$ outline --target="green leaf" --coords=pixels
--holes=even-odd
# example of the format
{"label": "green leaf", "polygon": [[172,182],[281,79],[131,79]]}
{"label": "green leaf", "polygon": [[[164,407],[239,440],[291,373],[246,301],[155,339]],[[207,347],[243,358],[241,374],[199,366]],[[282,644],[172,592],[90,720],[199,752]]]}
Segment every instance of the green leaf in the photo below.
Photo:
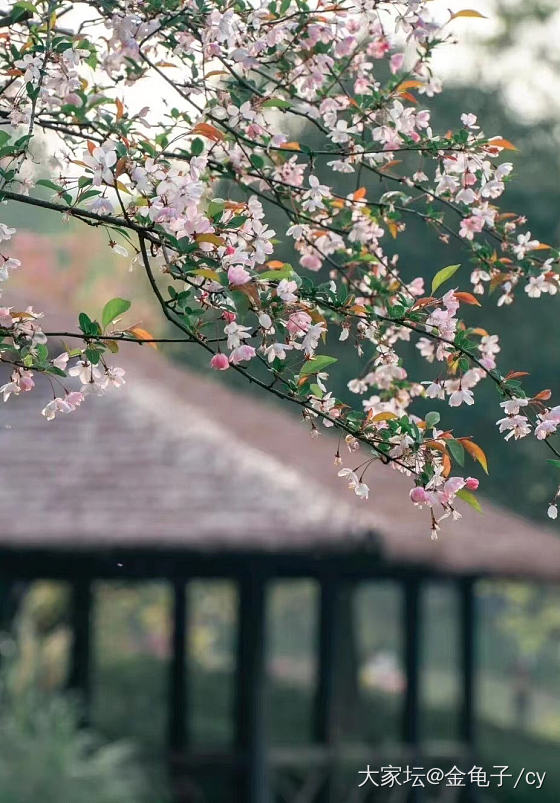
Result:
{"label": "green leaf", "polygon": [[456,496],[460,498],[472,507],[478,512],[482,512],[482,508],[476,496],[470,492],[464,489],[462,489],[457,492]]}
{"label": "green leaf", "polygon": [[337,359],[333,357],[325,355],[319,355],[304,364],[300,371],[300,376],[306,376],[320,372],[337,361]]}
{"label": "green leaf", "polygon": [[95,348],[89,347],[85,350],[85,354],[87,358],[92,365],[96,365],[100,362],[102,352]]}
{"label": "green leaf", "polygon": [[445,282],[451,278],[461,266],[459,263],[455,265],[450,265],[441,269],[437,272],[433,278],[431,290],[432,294]]}
{"label": "green leaf", "polygon": [[259,279],[273,280],[275,279],[279,281],[283,279],[287,279],[292,277],[294,272],[291,265],[285,265],[281,268],[268,270],[263,272],[259,274]]}
{"label": "green leaf", "polygon": [[560,460],[556,459],[548,459],[547,461],[555,467],[558,468],[560,468]]}
{"label": "green leaf", "polygon": [[56,376],[66,378],[67,375],[66,372],[54,366],[50,366],[43,370],[45,370],[45,372]]}
{"label": "green leaf", "polygon": [[440,413],[436,411],[431,411],[425,416],[425,420],[427,428],[432,428],[438,424],[440,420]]}
{"label": "green leaf", "polygon": [[446,440],[446,445],[449,451],[454,459],[460,466],[464,466],[464,462],[465,452],[463,445],[459,442],[453,439]]}
{"label": "green leaf", "polygon": [[81,312],[78,317],[79,323],[80,328],[84,334],[91,334],[93,325],[91,320],[86,313]]}
{"label": "green leaf", "polygon": [[127,311],[131,305],[130,301],[117,297],[107,302],[103,309],[102,318],[102,323],[104,329],[118,317]]}
{"label": "green leaf", "polygon": [[195,156],[199,155],[203,152],[204,148],[204,144],[202,140],[198,137],[192,140],[191,147],[191,154]]}
{"label": "green leaf", "polygon": [[34,4],[25,0],[18,0],[14,7],[15,9],[19,9],[29,11],[33,13],[37,13],[37,9]]}
{"label": "green leaf", "polygon": [[60,193],[65,189],[63,187],[49,180],[41,179],[36,182],[36,186],[43,186],[50,189],[54,190]]}
{"label": "green leaf", "polygon": [[225,200],[216,198],[209,202],[208,206],[207,211],[208,216],[212,218],[217,215],[221,214],[223,212],[225,205]]}
{"label": "green leaf", "polygon": [[249,158],[252,165],[256,170],[261,170],[264,166],[265,163],[263,157],[258,154],[252,153]]}
{"label": "green leaf", "polygon": [[238,215],[232,218],[227,225],[227,228],[237,228],[243,225],[246,221],[248,216]]}
{"label": "green leaf", "polygon": [[283,109],[291,107],[291,102],[283,99],[277,98],[272,98],[262,103],[262,107],[268,108],[271,107]]}

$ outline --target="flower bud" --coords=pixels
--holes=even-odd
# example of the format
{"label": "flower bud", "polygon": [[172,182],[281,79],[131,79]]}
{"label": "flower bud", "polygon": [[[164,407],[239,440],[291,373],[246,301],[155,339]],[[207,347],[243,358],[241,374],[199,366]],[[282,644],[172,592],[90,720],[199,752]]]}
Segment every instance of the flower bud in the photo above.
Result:
{"label": "flower bud", "polygon": [[412,501],[416,504],[424,504],[428,502],[428,495],[426,491],[423,487],[418,486],[413,488],[410,492],[410,497]]}
{"label": "flower bud", "polygon": [[229,362],[228,358],[225,354],[221,353],[217,353],[211,358],[210,365],[213,369],[223,371],[229,369]]}

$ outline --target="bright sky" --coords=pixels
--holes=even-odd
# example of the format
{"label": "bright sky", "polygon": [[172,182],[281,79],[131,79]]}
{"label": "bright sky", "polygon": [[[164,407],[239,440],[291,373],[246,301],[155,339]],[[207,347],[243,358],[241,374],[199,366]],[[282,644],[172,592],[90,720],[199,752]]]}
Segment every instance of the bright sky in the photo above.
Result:
{"label": "bright sky", "polygon": [[[536,120],[556,108],[560,114],[560,103],[556,89],[560,65],[555,69],[544,54],[556,59],[556,44],[560,38],[560,0],[556,14],[547,25],[536,23],[526,24],[520,34],[518,46],[510,51],[500,51],[500,58],[492,58],[492,49],[482,47],[481,43],[500,32],[500,21],[495,12],[496,0],[431,0],[434,13],[442,22],[449,17],[449,13],[467,9],[477,10],[487,18],[459,18],[450,23],[449,30],[457,35],[458,44],[436,49],[434,60],[434,71],[446,82],[497,85],[501,87],[508,102],[517,113],[530,120]],[[144,106],[148,97],[152,113],[158,116],[162,109],[161,98],[167,94],[162,89],[161,82],[149,80],[128,91],[129,107]],[[88,7],[76,2],[71,13],[66,18],[67,22],[92,17]],[[508,0],[515,7],[520,0]],[[0,0],[0,7],[6,6],[4,0]]]}
{"label": "bright sky", "polygon": [[[560,37],[560,1],[556,12],[546,25],[538,23],[525,23],[520,32],[517,47],[501,52],[499,59],[493,59],[490,50],[479,45],[500,32],[501,24],[495,13],[495,0],[433,0],[433,7],[439,17],[445,19],[449,10],[456,12],[463,9],[473,9],[485,15],[487,19],[461,18],[452,22],[452,31],[458,35],[458,44],[450,48],[442,48],[436,52],[434,60],[435,72],[443,78],[454,82],[481,83],[501,87],[508,103],[519,115],[530,120],[536,120],[545,115],[550,116],[551,109],[560,111],[560,103],[557,90],[559,66],[554,67],[546,57],[558,60],[557,44]],[[516,6],[518,2],[510,0],[511,5]]]}

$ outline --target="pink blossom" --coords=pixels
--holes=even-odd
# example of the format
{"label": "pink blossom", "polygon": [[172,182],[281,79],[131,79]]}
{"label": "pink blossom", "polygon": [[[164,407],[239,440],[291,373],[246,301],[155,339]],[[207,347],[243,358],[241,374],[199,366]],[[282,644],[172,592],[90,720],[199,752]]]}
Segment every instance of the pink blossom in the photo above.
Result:
{"label": "pink blossom", "polygon": [[391,56],[390,61],[390,69],[393,74],[397,73],[402,67],[404,62],[404,53],[396,53]]}
{"label": "pink blossom", "polygon": [[287,324],[287,329],[292,336],[301,336],[308,330],[312,322],[311,316],[303,310],[297,310],[290,315]]}
{"label": "pink blossom", "polygon": [[254,357],[256,353],[256,351],[254,347],[247,344],[243,344],[234,349],[231,353],[229,358],[229,362],[234,365],[238,365],[239,363],[244,361],[248,361]]}
{"label": "pink blossom", "polygon": [[410,497],[412,501],[416,504],[428,504],[429,500],[428,494],[424,488],[420,486],[412,488],[410,492]]}
{"label": "pink blossom", "polygon": [[232,265],[228,270],[228,278],[230,285],[235,286],[240,286],[245,284],[251,279],[251,275],[248,272],[243,266],[239,265]]}
{"label": "pink blossom", "polygon": [[229,367],[229,362],[228,358],[225,354],[221,353],[217,353],[213,355],[210,361],[210,365],[213,369],[221,371],[227,370]]}
{"label": "pink blossom", "polygon": [[304,267],[308,269],[313,271],[317,271],[321,269],[322,265],[322,261],[321,260],[315,251],[305,254],[300,260],[300,264]]}
{"label": "pink blossom", "polygon": [[471,216],[463,219],[460,224],[460,230],[459,232],[460,236],[468,240],[473,240],[476,233],[480,233],[482,230],[485,222],[479,217]]}

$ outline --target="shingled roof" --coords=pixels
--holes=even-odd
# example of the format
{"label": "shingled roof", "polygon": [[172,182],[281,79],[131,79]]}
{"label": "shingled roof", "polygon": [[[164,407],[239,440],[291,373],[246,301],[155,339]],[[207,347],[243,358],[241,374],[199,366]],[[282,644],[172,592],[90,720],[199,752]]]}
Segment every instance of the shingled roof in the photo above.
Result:
{"label": "shingled roof", "polygon": [[551,532],[485,502],[483,516],[467,508],[462,521],[448,524],[437,543],[429,540],[426,517],[407,501],[407,482],[393,471],[381,467],[367,476],[372,491],[368,503],[357,499],[337,476],[333,460],[337,444],[327,432],[313,440],[298,417],[260,397],[241,395],[216,382],[170,364],[162,355],[146,347],[127,346],[121,361],[127,369],[127,385],[101,398],[93,397],[75,413],[48,422],[39,414],[40,394],[47,401],[51,393],[47,382],[40,382],[37,390],[1,406],[3,470],[0,491],[0,547],[76,550],[114,548],[172,548],[202,551],[345,552],[378,549],[383,560],[393,564],[426,565],[443,572],[524,576],[554,580],[560,578],[560,540]]}

